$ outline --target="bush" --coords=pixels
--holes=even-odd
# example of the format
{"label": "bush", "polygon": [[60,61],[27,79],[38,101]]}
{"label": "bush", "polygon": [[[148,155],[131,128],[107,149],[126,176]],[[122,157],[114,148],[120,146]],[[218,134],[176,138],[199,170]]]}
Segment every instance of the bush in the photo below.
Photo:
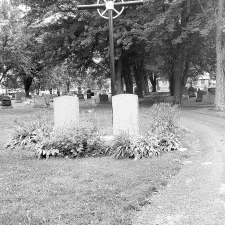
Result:
{"label": "bush", "polygon": [[151,132],[154,133],[161,135],[161,134],[170,133],[175,133],[178,126],[178,124],[180,120],[180,111],[176,105],[174,106],[173,106],[169,103],[160,103],[158,104],[154,104],[151,109],[152,117],[153,117],[151,127]]}
{"label": "bush", "polygon": [[180,146],[180,143],[178,139],[175,134],[172,133],[162,137],[152,133],[149,133],[145,136],[139,136],[134,138],[126,134],[124,134],[117,136],[114,140],[114,141],[113,145],[108,148],[108,154],[112,156],[117,159],[132,158],[138,159],[143,158],[150,158],[154,156],[157,156],[164,152],[175,151],[173,150],[178,150]]}
{"label": "bush", "polygon": [[139,158],[148,158],[159,155],[163,152],[167,152],[177,150],[180,146],[179,139],[177,135],[178,122],[180,114],[177,106],[172,106],[168,103],[160,103],[152,106],[152,114],[153,118],[150,132],[142,136],[132,137],[127,134],[122,134],[116,137],[111,145],[107,146],[101,139],[98,131],[95,127],[88,123],[78,128],[73,128],[62,130],[53,130],[53,124],[49,118],[40,116],[35,118],[30,122],[17,123],[16,131],[11,141],[6,147],[13,149],[16,148],[26,148],[30,150],[34,150],[39,158],[49,158],[49,156],[57,156],[74,158],[81,157],[92,157],[108,155],[118,159],[129,158],[141,159]]}
{"label": "bush", "polygon": [[47,117],[42,117],[38,115],[34,117],[32,121],[27,122],[26,120],[21,122],[22,121],[15,121],[16,123],[15,130],[9,143],[7,143],[6,147],[11,149],[20,148],[20,147],[29,149],[35,145],[41,140],[43,139],[43,137],[49,138],[51,130],[52,130],[53,124]]}
{"label": "bush", "polygon": [[92,156],[92,157],[104,155],[105,148],[103,143],[100,139],[97,130],[93,127],[85,128],[81,127],[79,128],[69,128],[71,129],[52,131],[50,137],[51,138],[43,138],[35,147],[37,153],[39,158],[43,157],[47,157],[47,158],[51,155],[56,155],[73,158],[79,157],[83,157]]}
{"label": "bush", "polygon": [[97,129],[90,125],[85,127],[73,128],[62,130],[53,130],[53,123],[47,118],[39,117],[34,118],[32,122],[17,122],[15,131],[13,136],[10,142],[5,146],[9,149],[16,149],[25,148],[29,150],[34,150],[38,157],[39,158],[47,158],[50,156],[75,157],[98,156],[105,154],[104,152],[105,148],[103,143],[100,139]]}

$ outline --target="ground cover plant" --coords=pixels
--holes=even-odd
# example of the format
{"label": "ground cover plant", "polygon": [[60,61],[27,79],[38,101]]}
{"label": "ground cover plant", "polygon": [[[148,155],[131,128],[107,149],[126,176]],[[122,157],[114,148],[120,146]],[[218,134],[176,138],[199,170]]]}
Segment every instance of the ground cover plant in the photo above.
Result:
{"label": "ground cover plant", "polygon": [[[122,224],[126,225],[130,224],[137,211],[143,206],[151,203],[151,196],[165,186],[171,177],[175,175],[180,169],[182,159],[187,155],[179,151],[173,151],[150,159],[134,160],[116,160],[111,157],[85,158],[74,159],[58,158],[53,158],[50,160],[36,160],[31,152],[22,147],[19,151],[9,150],[0,151],[0,224],[5,225],[13,225],[17,224],[26,225],[35,225],[39,224],[44,225],[62,224],[79,225],[98,224],[118,225]],[[101,106],[95,110],[98,129],[108,128],[111,109],[107,107]],[[149,125],[151,120],[149,108],[140,108],[140,123],[146,126],[140,126],[144,129],[149,130],[148,123]],[[12,132],[13,127],[13,123],[11,119],[6,122],[10,114],[7,115],[0,111],[0,127],[7,127],[7,132]],[[19,120],[31,120],[32,116],[37,113],[33,110],[29,110],[24,113],[14,111],[14,117],[16,114]],[[81,119],[86,121],[89,113],[81,110]],[[3,146],[3,139],[0,138],[1,146]],[[103,117],[99,116],[103,114],[108,116]],[[52,112],[50,109],[49,113],[51,116]],[[0,137],[5,134],[0,133]],[[188,141],[191,144],[190,138]]]}
{"label": "ground cover plant", "polygon": [[179,136],[182,132],[178,125],[180,117],[180,111],[177,106],[173,106],[169,103],[159,103],[152,106],[150,111],[151,115],[149,123],[149,127],[141,135],[134,137],[127,134],[122,134],[116,137],[112,145],[109,149],[109,154],[118,159],[129,158],[139,159],[142,158],[150,158],[154,156],[158,156],[164,152],[168,152],[177,150],[181,148],[181,144],[179,140]]}
{"label": "ground cover plant", "polygon": [[115,137],[111,145],[107,146],[107,144],[102,141],[100,132],[95,123],[87,122],[75,128],[71,127],[61,130],[54,130],[52,120],[48,117],[41,117],[39,115],[31,121],[19,123],[16,128],[12,140],[8,143],[7,147],[12,149],[17,148],[25,148],[35,151],[38,158],[49,158],[49,156],[58,156],[76,158],[76,157],[99,156],[110,155],[117,159],[130,158],[140,159],[143,158],[148,158],[159,155],[163,152],[178,150],[180,146],[180,143],[177,137],[177,122],[179,119],[179,111],[177,107],[167,103],[154,104],[151,109],[152,121],[148,123],[150,124],[149,130],[142,135],[140,135],[133,137],[128,134],[122,134]]}

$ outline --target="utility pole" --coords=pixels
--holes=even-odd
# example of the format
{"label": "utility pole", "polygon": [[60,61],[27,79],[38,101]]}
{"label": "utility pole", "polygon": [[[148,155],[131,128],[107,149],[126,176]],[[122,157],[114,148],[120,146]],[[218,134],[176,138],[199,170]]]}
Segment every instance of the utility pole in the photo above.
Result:
{"label": "utility pole", "polygon": [[116,95],[115,88],[115,63],[114,50],[113,29],[113,19],[114,19],[120,16],[124,10],[125,6],[139,5],[143,5],[143,0],[135,1],[130,1],[124,2],[126,1],[120,0],[119,2],[115,0],[97,0],[97,4],[87,5],[79,5],[77,6],[78,10],[84,10],[97,9],[98,13],[102,18],[107,19],[108,19],[109,27],[109,34],[110,58],[110,62],[111,82],[111,91],[112,95]]}

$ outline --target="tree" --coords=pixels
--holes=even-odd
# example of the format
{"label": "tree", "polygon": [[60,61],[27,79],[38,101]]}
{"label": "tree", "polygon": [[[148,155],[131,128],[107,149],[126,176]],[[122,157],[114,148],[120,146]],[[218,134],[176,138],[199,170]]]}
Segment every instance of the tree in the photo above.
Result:
{"label": "tree", "polygon": [[[188,76],[192,76],[191,68],[197,67],[203,70],[209,65],[213,69],[214,61],[213,59],[214,53],[212,49],[213,44],[207,45],[212,27],[209,16],[211,16],[210,8],[214,0],[207,1],[183,0],[154,0],[146,2],[142,7],[132,7],[125,11],[122,16],[114,21],[115,28],[114,33],[116,60],[116,87],[117,93],[123,93],[123,80],[126,87],[126,92],[133,93],[133,80],[138,88],[138,93],[141,98],[146,82],[146,65],[155,63],[149,62],[146,59],[152,60],[160,58],[163,63],[157,66],[157,71],[147,70],[148,74],[156,74],[168,78],[170,82],[170,93],[175,96],[175,103],[180,103],[183,90]],[[61,63],[68,59],[72,62],[73,68],[84,73],[89,68],[102,67],[108,69],[109,60],[108,47],[108,26],[107,21],[101,19],[95,11],[91,12],[87,11],[77,11],[76,7],[77,1],[57,0],[40,1],[36,0],[27,2],[31,8],[29,12],[28,20],[32,27],[36,27],[36,34],[43,46],[45,54],[44,56],[45,66],[50,67]],[[92,62],[96,52],[102,60],[100,64]],[[151,79],[154,87],[156,79]],[[81,4],[89,2],[87,1],[80,1]],[[203,54],[211,51],[213,54]],[[99,77],[103,77],[101,73]]]}
{"label": "tree", "polygon": [[[29,89],[33,80],[34,66],[32,59],[34,55],[33,49],[29,47],[34,44],[31,33],[28,32],[26,24],[23,18],[24,16],[24,12],[20,10],[17,6],[13,5],[8,1],[2,1],[5,3],[1,6],[1,10],[5,13],[3,18],[1,18],[2,24],[0,28],[0,45],[1,49],[0,68],[0,81],[1,81],[11,74],[15,76],[16,73],[20,77],[23,82],[27,98],[29,95]],[[7,73],[10,71],[12,73]]]}
{"label": "tree", "polygon": [[215,105],[217,110],[225,111],[225,79],[224,74],[225,52],[224,37],[223,30],[224,24],[223,20],[224,20],[223,16],[224,12],[224,0],[218,0],[218,11],[216,27],[217,27],[216,32],[216,46],[217,60],[216,79],[216,88]]}

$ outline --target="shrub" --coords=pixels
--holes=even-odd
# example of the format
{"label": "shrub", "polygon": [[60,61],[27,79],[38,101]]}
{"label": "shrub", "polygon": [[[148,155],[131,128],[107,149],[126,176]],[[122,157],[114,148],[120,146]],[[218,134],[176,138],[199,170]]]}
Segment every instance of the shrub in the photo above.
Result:
{"label": "shrub", "polygon": [[40,116],[34,118],[32,122],[17,122],[15,131],[13,136],[10,142],[5,146],[10,149],[16,149],[25,148],[36,152],[38,158],[47,158],[50,156],[75,157],[100,156],[105,154],[105,149],[104,144],[100,139],[97,129],[90,124],[84,127],[80,126],[79,128],[70,128],[63,130],[53,130],[53,124],[48,118],[38,117]]}
{"label": "shrub", "polygon": [[51,155],[60,155],[60,156],[73,158],[80,157],[95,156],[99,156],[104,155],[104,149],[105,151],[104,145],[99,136],[97,130],[93,127],[85,128],[81,127],[79,128],[72,128],[64,130],[60,130],[52,131],[50,138],[43,138],[35,147],[39,158],[43,157],[47,157],[47,158]]}
{"label": "shrub", "polygon": [[38,116],[31,121],[33,122],[17,122],[16,132],[7,147],[12,149],[17,148],[26,148],[30,150],[34,150],[39,158],[49,158],[49,156],[58,156],[74,158],[81,157],[92,157],[110,155],[117,159],[130,158],[140,159],[141,158],[148,158],[159,155],[163,152],[167,152],[177,150],[180,146],[179,139],[176,132],[179,119],[179,111],[177,106],[172,106],[168,103],[153,104],[152,111],[153,119],[150,132],[142,136],[132,137],[127,134],[123,134],[116,136],[112,144],[108,147],[101,139],[98,131],[92,124],[88,123],[78,128],[73,128],[73,127],[62,130],[53,130],[53,124],[48,117]]}
{"label": "shrub", "polygon": [[132,143],[132,139],[131,138],[128,134],[124,133],[124,134],[119,135],[114,138],[113,143],[112,145],[108,147],[107,152],[110,156],[112,156],[117,159],[130,158],[134,158],[134,153],[132,148],[131,147]]}
{"label": "shrub", "polygon": [[152,117],[153,117],[151,126],[151,130],[153,133],[160,134],[171,133],[175,133],[180,119],[180,112],[177,105],[173,106],[169,103],[160,103],[158,104],[154,104],[151,109]]}
{"label": "shrub", "polygon": [[16,123],[15,129],[11,139],[9,143],[7,143],[6,147],[12,149],[19,148],[21,147],[30,149],[32,147],[36,144],[44,137],[49,138],[53,125],[51,121],[46,117],[42,117],[38,116],[34,117],[32,121],[15,121]]}
{"label": "shrub", "polygon": [[138,159],[143,158],[151,158],[151,157],[160,155],[163,152],[167,152],[171,151],[178,150],[180,146],[180,143],[178,139],[175,134],[171,133],[164,136],[160,136],[155,134],[156,133],[148,133],[148,134],[144,136],[132,137],[126,134],[122,134],[118,136],[114,139],[114,141],[113,145],[108,148],[108,154],[112,156],[117,159],[132,158]]}

